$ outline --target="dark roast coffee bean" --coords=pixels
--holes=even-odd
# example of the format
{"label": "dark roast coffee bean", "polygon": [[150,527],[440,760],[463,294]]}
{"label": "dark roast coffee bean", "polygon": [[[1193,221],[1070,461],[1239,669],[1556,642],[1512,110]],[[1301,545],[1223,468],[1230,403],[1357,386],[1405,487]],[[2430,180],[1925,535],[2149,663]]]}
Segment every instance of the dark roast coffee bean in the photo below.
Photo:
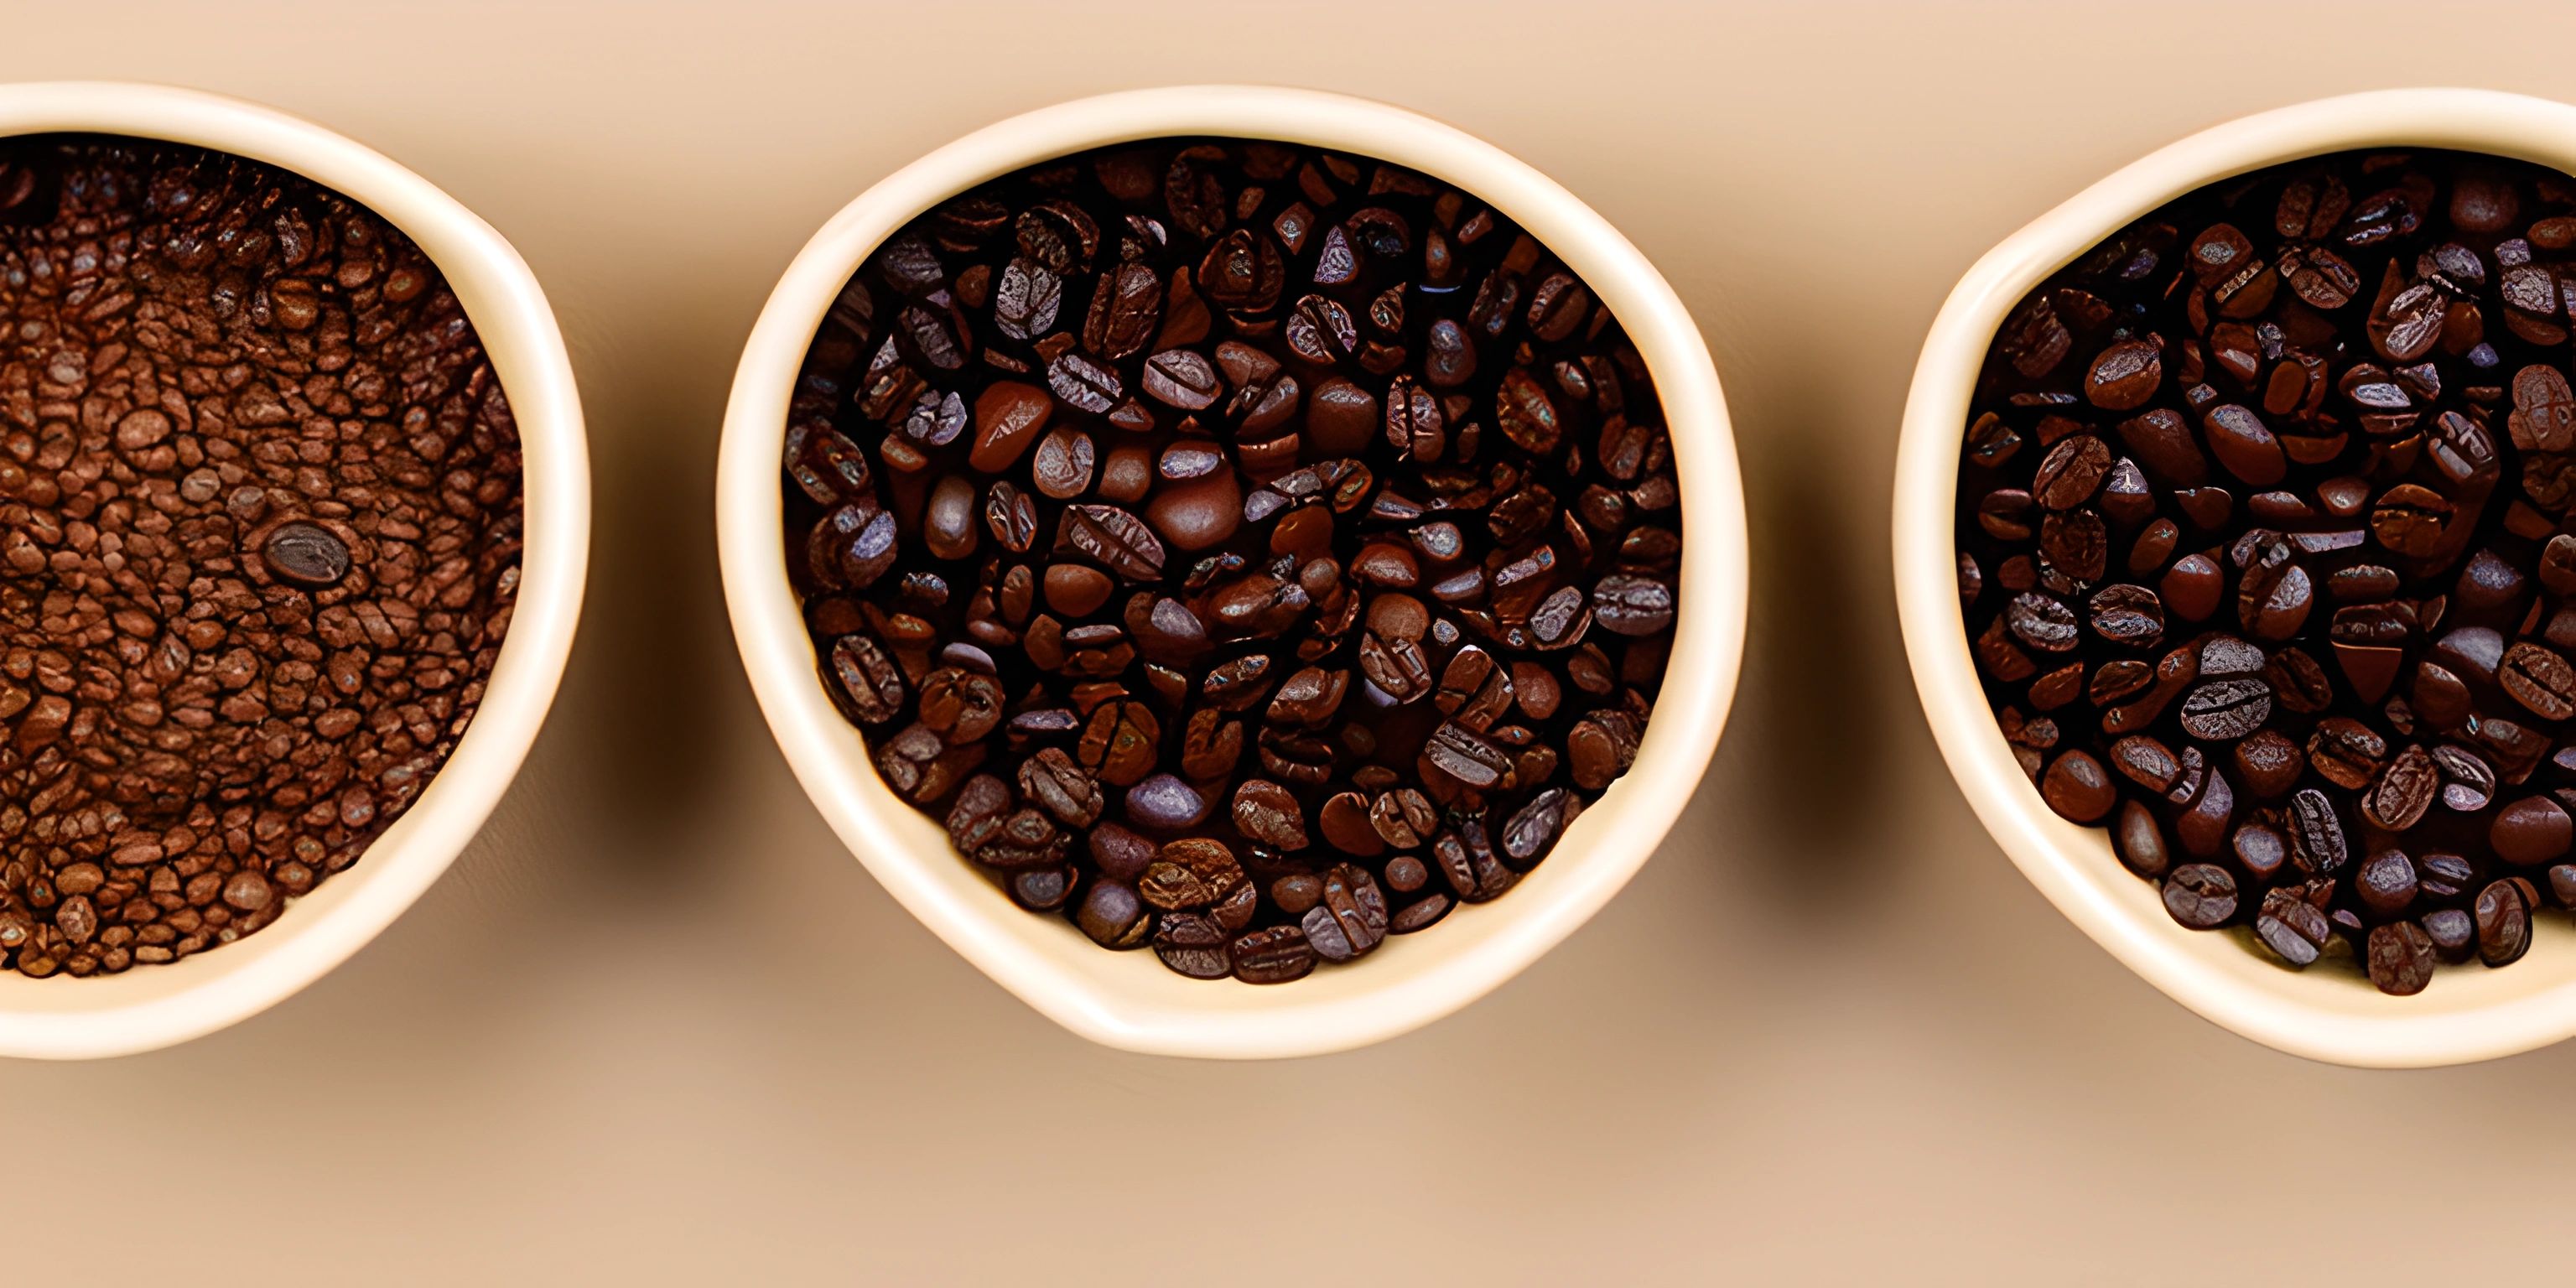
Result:
{"label": "dark roast coffee bean", "polygon": [[2456,898],[2469,888],[2474,878],[2474,870],[2467,860],[2457,855],[2436,853],[2423,856],[2416,865],[2420,891],[2425,897],[2444,900]]}
{"label": "dark roast coffee bean", "polygon": [[2486,838],[2497,856],[2510,864],[2532,866],[2549,863],[2568,853],[2572,840],[2576,840],[2576,825],[2560,802],[2548,797],[2528,797],[2509,803],[2495,816]]}
{"label": "dark roast coffee bean", "polygon": [[[1638,757],[1681,607],[1678,476],[1650,371],[1590,289],[1533,239],[1429,176],[1285,144],[1160,139],[993,179],[896,232],[848,283],[809,345],[781,454],[786,543],[828,691],[866,738],[886,783],[945,824],[953,844],[1025,907],[1056,909],[1106,946],[1143,946],[1180,974],[1279,983],[1507,891]],[[2052,607],[2026,627],[2072,639],[2087,624],[2143,647],[2160,639],[2162,610],[2151,588],[2097,584],[2155,499],[2147,469],[2117,456],[2104,433],[2048,432],[2058,463],[2044,505],[2023,489],[1993,510],[1996,523],[2044,533],[2046,564],[2004,578]],[[158,451],[178,431],[144,416],[113,431],[121,451]],[[270,496],[219,495],[241,533],[268,532]],[[2087,667],[2059,678],[2063,706],[2088,692]]]}
{"label": "dark roast coffee bean", "polygon": [[2288,819],[2294,858],[2302,871],[2311,876],[2331,876],[2349,863],[2350,853],[2345,832],[2332,800],[2319,788],[2304,788],[2293,795]]}
{"label": "dark roast coffee bean", "polygon": [[2270,715],[2272,700],[2271,688],[2259,678],[2219,679],[2202,684],[2186,694],[2180,708],[2182,728],[2193,737],[2207,741],[2231,741],[2254,733]]}
{"label": "dark roast coffee bean", "polygon": [[2473,908],[2479,956],[2490,967],[2507,965],[2519,959],[2530,947],[2532,886],[2518,878],[2493,882],[2479,892]]}
{"label": "dark roast coffee bean", "polygon": [[2361,865],[2354,879],[2355,893],[2367,909],[2376,916],[2385,919],[2399,916],[2415,900],[2419,887],[2414,862],[2400,850],[2384,850],[2372,856]]}
{"label": "dark roast coffee bean", "polygon": [[280,525],[269,534],[261,551],[269,571],[280,580],[306,590],[323,590],[339,584],[351,570],[351,556],[347,547],[332,531],[317,524],[299,521]]}
{"label": "dark roast coffee bean", "polygon": [[2194,929],[2209,929],[2226,923],[2234,918],[2238,905],[2238,892],[2234,878],[2224,869],[2210,864],[2187,864],[2172,870],[2163,880],[2163,901],[2168,911],[2178,923]]}
{"label": "dark roast coffee bean", "polygon": [[1251,932],[1234,940],[1231,946],[1232,969],[1236,979],[1253,984],[1274,984],[1290,982],[1310,974],[1319,958],[1302,928],[1296,925],[1284,925]]}
{"label": "dark roast coffee bean", "polygon": [[2263,896],[2255,926],[2257,939],[2286,963],[2295,967],[2304,967],[2316,961],[2334,932],[2326,914],[2288,888],[2276,888]]}
{"label": "dark roast coffee bean", "polygon": [[1231,938],[1212,916],[1192,913],[1166,913],[1157,919],[1153,942],[1157,957],[1174,972],[1194,979],[1220,979],[1232,973],[1233,965],[1229,949]]}
{"label": "dark roast coffee bean", "polygon": [[2455,964],[2464,963],[2476,955],[2477,946],[2474,917],[2468,911],[2456,908],[2444,908],[2427,912],[2420,921],[2439,961]]}
{"label": "dark roast coffee bean", "polygon": [[2423,928],[2410,921],[2395,921],[2369,930],[2366,951],[2367,970],[2371,980],[2381,991],[2394,995],[2410,995],[2420,992],[2430,981],[2435,958],[2432,940]]}

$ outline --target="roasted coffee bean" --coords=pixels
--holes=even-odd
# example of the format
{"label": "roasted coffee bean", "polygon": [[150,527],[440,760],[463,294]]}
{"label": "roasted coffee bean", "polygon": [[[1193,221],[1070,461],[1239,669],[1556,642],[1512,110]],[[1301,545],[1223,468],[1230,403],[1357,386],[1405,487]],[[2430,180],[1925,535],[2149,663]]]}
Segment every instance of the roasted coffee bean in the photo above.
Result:
{"label": "roasted coffee bean", "polygon": [[2366,954],[2367,971],[2373,984],[2386,993],[2403,996],[2420,992],[2430,981],[2435,959],[2433,942],[2424,929],[2412,921],[2396,921],[2372,928],[2368,935]]}
{"label": "roasted coffee bean", "polygon": [[2420,920],[2438,960],[2454,964],[2464,963],[2474,957],[2477,949],[2474,919],[2469,911],[2457,908],[2443,908],[2427,912]]}
{"label": "roasted coffee bean", "polygon": [[319,524],[299,521],[282,524],[269,533],[261,552],[270,573],[280,580],[305,590],[323,590],[337,585],[350,573],[352,562],[350,551],[335,533]]}
{"label": "roasted coffee bean", "polygon": [[2272,697],[2270,686],[2258,678],[2233,678],[2207,681],[2187,692],[2180,707],[2180,723],[2187,734],[2205,741],[2230,741],[2247,736],[2260,729],[2271,713]]}
{"label": "roasted coffee bean", "polygon": [[2142,877],[2154,877],[2163,874],[2171,864],[2172,857],[2153,813],[2133,799],[2122,804],[2113,827],[2114,850],[2125,865]]}
{"label": "roasted coffee bean", "polygon": [[2255,925],[2255,932],[2259,942],[2292,967],[2304,967],[2316,961],[2334,932],[2326,914],[2290,889],[2276,888],[2263,895]]}
{"label": "roasted coffee bean", "polygon": [[[1650,372],[1591,290],[1536,242],[1431,177],[1288,145],[1223,139],[1136,143],[995,179],[900,230],[854,275],[809,346],[782,454],[785,537],[829,692],[867,739],[888,785],[948,824],[951,840],[1025,907],[1058,909],[1104,945],[1154,948],[1180,974],[1279,982],[1506,891],[1637,758],[1682,605],[1678,475]],[[2146,467],[2117,458],[2106,432],[2049,431],[2053,484],[1995,506],[1996,523],[2044,533],[2046,563],[2013,586],[2048,603],[2025,627],[2070,652],[2082,628],[2155,645],[2167,611],[2147,585],[2104,585],[2111,550],[2155,501]],[[282,522],[313,521],[362,554],[374,531],[234,497],[208,492],[257,541]],[[123,453],[161,451],[180,431],[144,417],[110,435]],[[2054,681],[2066,707],[2092,687],[2080,667]],[[2105,320],[2079,308],[2082,332],[2098,349]],[[20,727],[70,727],[46,706]]]}
{"label": "roasted coffee bean", "polygon": [[2306,748],[2311,769],[2331,784],[2355,792],[2365,790],[2381,773],[2388,751],[2384,738],[2358,721],[2344,717],[2333,717],[2319,722]]}
{"label": "roasted coffee bean", "polygon": [[1362,868],[1346,863],[1336,865],[1324,874],[1320,904],[1305,911],[1300,924],[1315,952],[1328,960],[1347,961],[1372,951],[1388,933],[1389,911],[1377,882]]}
{"label": "roasted coffee bean", "polygon": [[2174,868],[2163,880],[2163,901],[2170,915],[2179,923],[2192,929],[2210,929],[2227,923],[2235,917],[2239,898],[2235,880],[2226,869],[2213,865],[2196,863]]}
{"label": "roasted coffee bean", "polygon": [[2419,889],[2417,870],[2412,860],[2401,851],[2390,849],[2373,855],[2361,865],[2354,879],[2354,891],[2368,911],[2382,919],[2393,918],[2405,912],[2417,896]]}
{"label": "roasted coffee bean", "polygon": [[2331,876],[2344,867],[2350,858],[2346,834],[2333,802],[2320,788],[2304,788],[2293,795],[2288,821],[2293,847],[2293,857],[2301,870],[2311,876]]}
{"label": "roasted coffee bean", "polygon": [[2408,745],[2383,768],[2378,779],[2361,800],[2361,813],[2375,826],[2398,833],[2413,827],[2429,810],[2440,788],[2440,774],[2431,755],[2418,745]]}
{"label": "roasted coffee bean", "polygon": [[2276,731],[2265,729],[2237,743],[2232,755],[2239,782],[2255,798],[2273,798],[2288,793],[2308,767],[2305,755],[2298,745]]}
{"label": "roasted coffee bean", "polygon": [[2082,751],[2068,751],[2052,760],[2042,781],[2043,796],[2054,811],[2073,822],[2088,823],[2102,819],[2117,801],[2116,790],[2099,760]]}
{"label": "roasted coffee bean", "polygon": [[2111,451],[2100,438],[2084,433],[2060,441],[2043,459],[2031,489],[2032,495],[2048,510],[2070,510],[2091,500],[2106,479],[2113,461]]}
{"label": "roasted coffee bean", "polygon": [[2446,900],[2456,898],[2469,888],[2474,878],[2474,870],[2466,859],[2452,854],[2435,853],[2422,856],[2415,864],[2420,892],[2429,899]]}
{"label": "roasted coffee bean", "polygon": [[2095,406],[2108,410],[2127,410],[2142,406],[2154,395],[2162,379],[2160,357],[2156,345],[2143,341],[2124,341],[2110,346],[2097,355],[2084,379],[2084,393]]}
{"label": "roasted coffee bean", "polygon": [[2576,669],[2557,653],[2541,645],[2519,642],[2506,650],[2496,674],[2499,685],[2518,702],[2544,720],[2559,721],[2576,715]]}
{"label": "roasted coffee bean", "polygon": [[1290,982],[1310,974],[1319,958],[1301,926],[1283,925],[1250,932],[1234,940],[1231,946],[1232,969],[1236,979],[1253,984],[1274,984]]}
{"label": "roasted coffee bean", "polygon": [[1233,964],[1229,947],[1232,939],[1212,917],[1191,913],[1167,913],[1157,919],[1153,942],[1157,957],[1174,972],[1195,979],[1220,979],[1232,973]]}
{"label": "roasted coffee bean", "polygon": [[2045,652],[2062,652],[2076,648],[2078,641],[2078,625],[2074,612],[2063,603],[2047,595],[2032,592],[2016,596],[2007,609],[2003,620],[2015,638],[2026,647]]}
{"label": "roasted coffee bean", "polygon": [[2160,639],[2164,629],[2163,603],[2154,592],[2140,586],[2123,584],[2107,587],[2094,594],[2089,603],[2091,628],[2108,643],[2140,648],[2153,647]]}
{"label": "roasted coffee bean", "polygon": [[2533,796],[2507,803],[2494,817],[2486,837],[2495,854],[2509,864],[2534,866],[2549,863],[2568,853],[2572,839],[2576,839],[2576,826],[2565,807],[2548,796]]}
{"label": "roasted coffee bean", "polygon": [[1141,946],[1152,927],[1152,914],[1133,887],[1102,879],[1093,883],[1080,904],[1076,924],[1095,942],[1106,948],[1125,949]]}
{"label": "roasted coffee bean", "polygon": [[2479,957],[2487,966],[2494,967],[2508,965],[2522,957],[2530,946],[2533,888],[2519,877],[2492,882],[2479,892],[2473,908]]}

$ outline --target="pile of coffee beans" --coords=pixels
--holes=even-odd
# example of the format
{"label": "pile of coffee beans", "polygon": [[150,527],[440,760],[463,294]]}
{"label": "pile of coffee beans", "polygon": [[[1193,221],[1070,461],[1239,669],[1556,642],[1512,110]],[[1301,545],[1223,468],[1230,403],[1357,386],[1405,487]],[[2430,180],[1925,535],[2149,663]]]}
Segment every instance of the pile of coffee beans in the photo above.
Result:
{"label": "pile of coffee beans", "polygon": [[801,594],[824,685],[865,736],[884,778],[1027,909],[1063,913],[1103,947],[1145,947],[1183,976],[1284,983],[1508,890],[1635,756],[1670,649],[1681,533],[1670,446],[1648,372],[1613,317],[1546,249],[1470,196],[1414,171],[1351,156],[1260,141],[1180,138],[1120,147],[1033,167],[946,202],[893,237],[855,274],[813,339],[785,431],[786,562]]}
{"label": "pile of coffee beans", "polygon": [[0,143],[0,963],[29,976],[88,975],[173,960],[268,926],[289,901],[350,864],[414,800],[473,715],[510,613],[520,550],[520,459],[515,425],[469,321],[419,248],[379,217],[297,176],[231,156],[132,140],[52,135]]}
{"label": "pile of coffee beans", "polygon": [[2392,995],[2421,991],[2441,961],[2509,965],[2529,949],[2535,913],[2576,903],[2576,523],[2576,397],[2569,374],[2576,309],[2576,178],[2501,158],[2430,151],[2345,153],[2256,172],[2191,193],[2125,228],[2023,299],[1992,344],[1966,429],[1956,525],[1961,593],[1977,662],[2003,732],[2051,808],[2071,821],[2104,824],[2123,863],[2160,886],[2171,916],[2190,928],[2235,927],[2289,967],[2347,957]]}

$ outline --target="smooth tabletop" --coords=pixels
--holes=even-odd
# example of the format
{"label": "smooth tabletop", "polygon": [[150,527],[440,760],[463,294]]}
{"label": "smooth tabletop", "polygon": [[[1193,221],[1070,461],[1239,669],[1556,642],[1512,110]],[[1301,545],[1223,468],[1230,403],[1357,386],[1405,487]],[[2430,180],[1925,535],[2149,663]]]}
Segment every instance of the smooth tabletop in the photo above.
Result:
{"label": "smooth tabletop", "polygon": [[[2576,100],[2576,12],[2561,4],[2215,3],[1664,3],[946,4],[457,0],[440,4],[94,2],[27,7],[0,41],[0,79],[166,79],[273,103],[382,148],[486,216],[528,257],[562,317],[585,396],[598,492],[590,598],[567,682],[529,765],[475,845],[412,912],[335,974],[263,1016],[180,1049],[97,1064],[0,1063],[0,1123],[13,1161],[7,1263],[23,1277],[236,1283],[1218,1282],[2411,1283],[2467,1272],[2545,1280],[2563,1264],[2566,1166],[2543,1131],[2576,1071],[2576,1045],[2443,1072],[2359,1073],[2277,1055],[2198,1020],[2126,972],[2034,894],[1970,816],[1925,731],[1895,630],[1886,517],[1898,415],[1924,327],[1967,264],[2030,217],[2148,149],[2243,112],[2360,88],[2460,83]],[[1590,926],[1487,1000],[1422,1032],[1350,1055],[1265,1065],[1197,1063],[1110,1053],[1062,1032],[987,981],[899,910],[822,825],[772,745],[736,663],[715,578],[711,486],[718,424],[738,348],[779,270],[832,210],[921,152],[1013,112],[1108,89],[1221,80],[1304,84],[1388,99],[1476,132],[1567,184],[1659,264],[1707,332],[1735,416],[1753,528],[1753,623],[1734,720],[1694,803],[1652,864]]]}

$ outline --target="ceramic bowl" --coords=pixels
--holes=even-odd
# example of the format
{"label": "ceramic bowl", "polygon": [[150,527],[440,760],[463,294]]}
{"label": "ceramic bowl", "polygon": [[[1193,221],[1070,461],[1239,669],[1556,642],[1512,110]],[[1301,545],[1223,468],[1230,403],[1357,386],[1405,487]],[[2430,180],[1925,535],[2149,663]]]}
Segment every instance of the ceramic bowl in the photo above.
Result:
{"label": "ceramic bowl", "polygon": [[2050,811],[2014,761],[1978,684],[1958,602],[1952,524],[1962,429],[1979,366],[2006,313],[2038,282],[2136,218],[2190,191],[2240,173],[2323,153],[2370,147],[2427,147],[2489,153],[2576,172],[2576,107],[2499,92],[2413,88],[2330,98],[2245,117],[2178,141],[2103,179],[2004,240],[1967,272],[1938,315],[1919,361],[1904,418],[1893,517],[1896,590],[1907,651],[1924,710],[1949,768],[1981,820],[2020,869],[2067,917],[2132,970],[2185,1006],[2246,1037],[2304,1057],[2363,1066],[2431,1066],[2502,1056],[2576,1035],[2576,935],[2559,918],[2544,918],[2527,957],[2509,968],[2445,967],[2421,995],[2381,995],[2359,971],[2331,966],[2295,971],[2275,964],[2236,935],[2185,930],[2164,911],[2155,884],[2133,876],[2114,858],[2105,830],[2069,824]]}
{"label": "ceramic bowl", "polygon": [[338,134],[275,110],[215,95],[164,86],[110,83],[0,84],[0,135],[86,132],[160,139],[233,153],[301,174],[352,198],[401,228],[438,264],[475,325],[516,414],[524,449],[525,550],[514,618],[478,711],[450,758],[408,810],[349,867],[290,904],[272,924],[238,941],[169,963],[84,979],[0,975],[0,1055],[70,1058],[128,1053],[167,1045],[234,1023],[285,999],[354,953],[403,912],[451,862],[496,804],[533,742],[558,685],[574,632],[586,568],[589,490],[583,426],[567,354],[552,313],[529,269],[498,232],[434,185],[375,151]]}
{"label": "ceramic bowl", "polygon": [[[1741,496],[1732,439],[1716,376],[1698,331],[1672,290],[1631,244],[1569,192],[1489,143],[1405,110],[1347,97],[1289,89],[1226,86],[1159,89],[1085,99],[1032,112],[972,133],[891,175],[837,213],[792,261],[761,314],[742,355],[724,426],[717,497],[722,569],[736,639],[764,715],[801,784],[847,846],[913,915],[1004,987],[1075,1032],[1107,1045],[1143,1052],[1224,1057],[1290,1056],[1349,1048],[1404,1032],[1466,1005],[1525,967],[1596,912],[1650,856],[1694,790],[1718,737],[1738,673],[1745,618],[1746,558]],[[1193,135],[1281,139],[1375,157],[1433,174],[1485,200],[1554,250],[1615,311],[1651,369],[1668,416],[1681,485],[1685,549],[1673,666],[1633,769],[1576,821],[1547,860],[1498,901],[1461,909],[1421,935],[1395,937],[1365,961],[1276,988],[1187,980],[1162,967],[1150,952],[1104,952],[1062,918],[1024,913],[951,848],[941,826],[897,799],[880,781],[860,735],[827,700],[783,560],[780,456],[791,382],[830,301],[883,238],[952,195],[1036,162],[1122,141]]]}

